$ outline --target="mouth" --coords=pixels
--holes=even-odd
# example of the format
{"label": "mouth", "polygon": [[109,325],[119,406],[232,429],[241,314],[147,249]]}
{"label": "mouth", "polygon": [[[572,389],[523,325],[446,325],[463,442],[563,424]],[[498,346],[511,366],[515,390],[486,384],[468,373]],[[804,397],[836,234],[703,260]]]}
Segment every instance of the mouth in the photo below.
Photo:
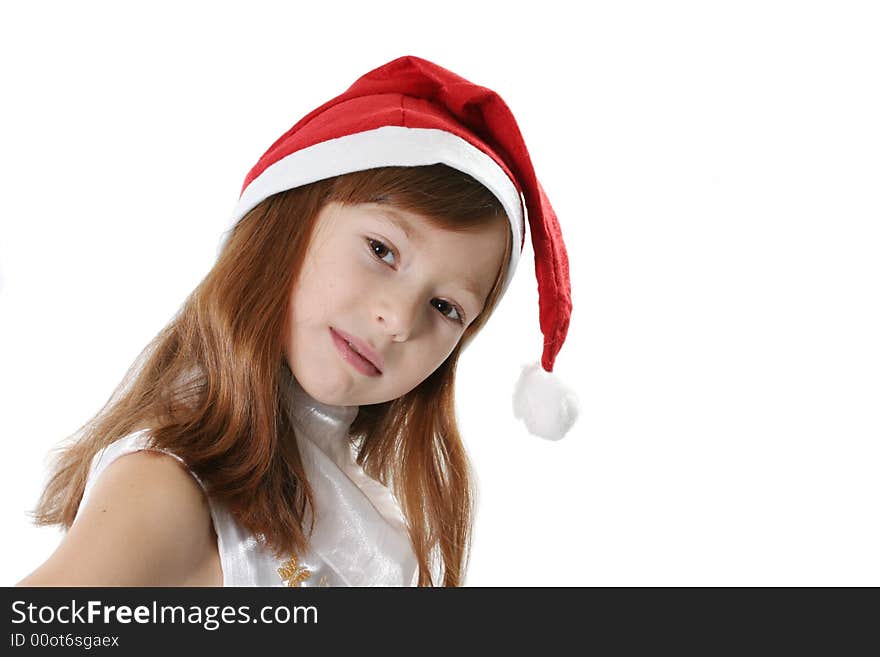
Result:
{"label": "mouth", "polygon": [[362,341],[351,335],[330,327],[330,331],[333,342],[342,357],[359,372],[367,376],[378,376],[382,375],[381,364],[381,359]]}

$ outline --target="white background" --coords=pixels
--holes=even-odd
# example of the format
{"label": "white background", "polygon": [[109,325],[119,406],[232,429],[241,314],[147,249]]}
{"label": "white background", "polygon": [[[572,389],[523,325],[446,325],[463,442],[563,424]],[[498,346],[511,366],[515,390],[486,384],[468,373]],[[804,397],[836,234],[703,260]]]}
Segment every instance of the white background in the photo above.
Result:
{"label": "white background", "polygon": [[143,346],[162,328],[209,269],[245,175],[267,147],[305,113],[346,89],[360,75],[403,54],[419,55],[499,92],[515,113],[546,191],[559,214],[571,260],[574,313],[556,371],[580,396],[581,417],[566,439],[555,444],[531,437],[511,414],[511,392],[521,364],[541,356],[531,247],[499,311],[461,360],[458,413],[481,490],[468,585],[880,585],[878,510],[880,336],[880,121],[880,24],[869,3],[826,2],[384,3],[220,3],[17,3],[0,9],[0,185],[0,441],[0,521],[3,531],[0,584],[14,584],[44,560],[61,540],[56,529],[31,527],[25,514],[39,498],[48,450],[98,411]]}

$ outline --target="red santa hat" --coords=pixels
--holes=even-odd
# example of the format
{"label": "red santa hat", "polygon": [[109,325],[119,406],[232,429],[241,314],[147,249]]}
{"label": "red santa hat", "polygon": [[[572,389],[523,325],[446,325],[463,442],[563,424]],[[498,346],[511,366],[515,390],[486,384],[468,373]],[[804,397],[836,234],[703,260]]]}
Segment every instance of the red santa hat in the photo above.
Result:
{"label": "red santa hat", "polygon": [[541,364],[525,367],[514,395],[514,411],[532,433],[550,439],[562,438],[578,415],[576,397],[549,374],[567,334],[572,305],[567,254],[557,217],[534,171],[529,154],[512,112],[499,95],[423,58],[404,55],[361,76],[349,89],[306,115],[269,147],[246,177],[230,226],[234,226],[248,211],[273,194],[330,177],[367,169],[388,166],[416,166],[442,163],[470,175],[485,186],[499,199],[510,221],[513,236],[510,268],[502,290],[508,289],[525,241],[526,226],[532,240],[539,297],[539,324],[544,337]]}

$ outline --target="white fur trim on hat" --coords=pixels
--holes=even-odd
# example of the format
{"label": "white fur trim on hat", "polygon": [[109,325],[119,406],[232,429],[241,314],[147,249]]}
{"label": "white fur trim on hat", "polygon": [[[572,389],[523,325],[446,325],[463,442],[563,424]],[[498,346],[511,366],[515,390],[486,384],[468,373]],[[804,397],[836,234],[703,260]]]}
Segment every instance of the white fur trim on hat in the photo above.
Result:
{"label": "white fur trim on hat", "polygon": [[384,126],[379,128],[327,140],[293,152],[269,166],[247,186],[240,198],[218,250],[222,249],[229,231],[248,211],[273,194],[337,175],[386,166],[416,166],[442,163],[468,174],[489,189],[500,201],[510,221],[512,233],[511,260],[503,290],[507,289],[516,268],[524,238],[525,214],[520,193],[502,168],[488,155],[457,135],[439,129],[409,128],[398,126]]}

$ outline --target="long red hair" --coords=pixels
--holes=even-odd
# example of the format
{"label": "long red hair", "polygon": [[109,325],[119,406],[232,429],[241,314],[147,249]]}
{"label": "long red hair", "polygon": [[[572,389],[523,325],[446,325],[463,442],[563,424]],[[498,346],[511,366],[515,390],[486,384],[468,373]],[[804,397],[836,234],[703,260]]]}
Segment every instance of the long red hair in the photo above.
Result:
{"label": "long red hair", "polygon": [[[473,178],[442,164],[428,166],[379,168],[338,176],[276,194],[256,206],[233,228],[213,268],[187,298],[175,316],[143,350],[102,409],[55,450],[50,478],[32,515],[37,525],[72,526],[95,453],[114,441],[139,429],[149,429],[151,445],[178,454],[201,479],[209,496],[226,506],[241,525],[265,542],[279,559],[308,550],[308,528],[302,524],[313,497],[286,412],[282,387],[289,369],[281,351],[290,293],[299,273],[318,213],[328,201],[388,203],[425,216],[434,226],[464,232],[488,221],[507,220],[498,199]],[[361,407],[349,433],[365,472],[389,487],[401,504],[419,566],[419,585],[457,586],[463,581],[471,540],[474,491],[470,468],[455,421],[454,380],[459,354],[493,313],[509,263],[508,256],[499,272],[482,313],[473,321],[450,356],[416,388],[394,401]],[[509,230],[505,253],[511,253]]]}

